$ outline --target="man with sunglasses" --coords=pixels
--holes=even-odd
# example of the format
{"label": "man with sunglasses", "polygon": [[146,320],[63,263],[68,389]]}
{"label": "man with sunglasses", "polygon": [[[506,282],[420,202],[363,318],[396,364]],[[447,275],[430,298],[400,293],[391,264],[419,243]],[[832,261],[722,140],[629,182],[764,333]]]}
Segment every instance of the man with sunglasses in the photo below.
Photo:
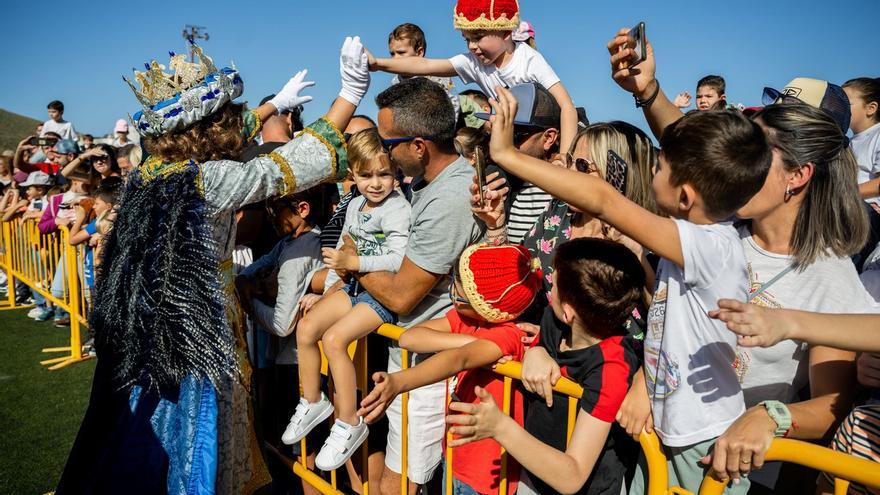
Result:
{"label": "man with sunglasses", "polygon": [[[377,301],[400,316],[400,326],[407,328],[442,315],[452,306],[448,294],[449,274],[457,258],[466,247],[482,239],[483,227],[477,224],[469,208],[470,192],[474,172],[469,162],[458,154],[454,146],[455,112],[443,88],[425,78],[412,78],[400,82],[377,96],[379,134],[391,160],[408,176],[413,177],[412,218],[407,249],[398,273],[380,272],[353,275]],[[409,448],[407,462],[411,493],[430,480],[442,457],[442,440],[445,429],[445,383],[440,383],[411,391],[409,399],[409,445],[419,448]],[[389,429],[384,472],[380,481],[381,494],[399,493],[402,473],[401,424],[402,405],[399,398],[388,408]],[[401,350],[395,347],[390,350],[388,372],[395,372],[401,368]],[[421,360],[426,356],[411,356],[412,360]]]}
{"label": "man with sunglasses", "polygon": [[[551,94],[542,85],[535,83],[528,83],[509,88],[520,104],[514,123],[514,144],[518,150],[532,157],[551,162],[553,156],[559,152],[559,132],[561,116],[561,108]],[[552,196],[532,184],[524,182],[515,177],[508,177],[513,200],[508,214],[507,231],[509,243],[518,244],[531,229],[538,218],[552,200]],[[489,121],[490,113],[476,113],[478,118]]]}

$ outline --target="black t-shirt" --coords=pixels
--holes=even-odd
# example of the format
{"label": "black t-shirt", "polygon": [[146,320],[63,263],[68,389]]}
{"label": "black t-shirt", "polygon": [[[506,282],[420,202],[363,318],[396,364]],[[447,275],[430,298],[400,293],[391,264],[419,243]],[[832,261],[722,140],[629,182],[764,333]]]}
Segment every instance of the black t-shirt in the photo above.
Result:
{"label": "black t-shirt", "polygon": [[[552,308],[548,307],[542,316],[539,343],[559,365],[564,375],[583,386],[584,392],[579,404],[581,410],[603,421],[613,423],[605,445],[585,485],[577,495],[619,494],[622,483],[631,479],[639,453],[639,447],[614,420],[621,401],[629,388],[633,376],[641,365],[641,342],[629,336],[616,336],[608,338],[593,346],[584,349],[561,351],[560,344],[567,326],[555,318]],[[565,451],[568,416],[568,396],[554,392],[553,406],[548,408],[544,399],[534,394],[526,394],[527,403],[525,429],[541,441],[561,451]],[[558,494],[534,475],[529,476],[540,494]]]}

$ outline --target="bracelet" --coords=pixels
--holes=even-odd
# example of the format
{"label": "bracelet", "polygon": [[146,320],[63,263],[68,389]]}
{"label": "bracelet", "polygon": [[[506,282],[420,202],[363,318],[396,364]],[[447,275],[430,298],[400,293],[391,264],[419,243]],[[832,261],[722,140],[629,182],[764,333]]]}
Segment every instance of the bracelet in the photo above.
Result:
{"label": "bracelet", "polygon": [[636,108],[641,108],[646,107],[652,104],[657,97],[660,90],[659,81],[655,78],[656,89],[652,96],[648,98],[643,100],[639,98],[634,94],[633,95],[634,101],[635,99],[635,104]]}

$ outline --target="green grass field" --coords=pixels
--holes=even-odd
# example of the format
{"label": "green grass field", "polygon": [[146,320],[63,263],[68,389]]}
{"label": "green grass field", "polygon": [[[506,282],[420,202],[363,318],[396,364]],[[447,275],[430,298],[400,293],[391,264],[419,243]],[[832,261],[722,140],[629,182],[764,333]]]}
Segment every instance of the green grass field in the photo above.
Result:
{"label": "green grass field", "polygon": [[60,354],[41,354],[41,348],[69,345],[69,329],[56,328],[49,322],[36,322],[26,317],[27,310],[0,311],[0,349],[5,349],[5,357],[0,360],[0,494],[43,494],[53,490],[62,470],[86,408],[95,361],[91,360],[54,371],[49,371],[38,362]]}

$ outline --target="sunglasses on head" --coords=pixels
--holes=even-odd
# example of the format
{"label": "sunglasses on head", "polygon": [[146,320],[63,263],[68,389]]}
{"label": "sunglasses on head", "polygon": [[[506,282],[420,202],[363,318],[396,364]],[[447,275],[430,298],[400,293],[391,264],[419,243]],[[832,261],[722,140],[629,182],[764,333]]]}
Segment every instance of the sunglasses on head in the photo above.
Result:
{"label": "sunglasses on head", "polygon": [[779,103],[789,104],[798,103],[803,103],[803,101],[793,95],[784,93],[770,87],[765,87],[763,91],[762,100],[762,104],[766,106]]}

